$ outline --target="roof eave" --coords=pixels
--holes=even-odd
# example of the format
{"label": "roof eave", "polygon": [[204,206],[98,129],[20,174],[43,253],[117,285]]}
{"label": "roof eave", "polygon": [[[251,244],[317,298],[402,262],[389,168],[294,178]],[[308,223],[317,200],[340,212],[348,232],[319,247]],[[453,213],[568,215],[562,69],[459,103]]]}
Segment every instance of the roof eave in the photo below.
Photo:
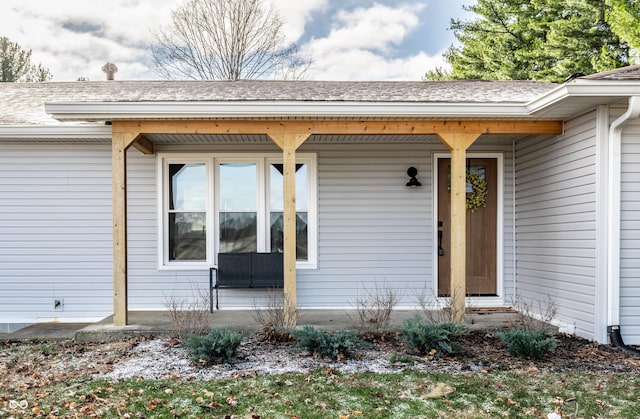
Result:
{"label": "roof eave", "polygon": [[640,95],[640,83],[636,81],[589,80],[581,79],[576,80],[563,84],[533,100],[526,105],[528,114],[535,115],[561,103],[564,100],[570,97],[591,97],[608,98],[612,99]]}

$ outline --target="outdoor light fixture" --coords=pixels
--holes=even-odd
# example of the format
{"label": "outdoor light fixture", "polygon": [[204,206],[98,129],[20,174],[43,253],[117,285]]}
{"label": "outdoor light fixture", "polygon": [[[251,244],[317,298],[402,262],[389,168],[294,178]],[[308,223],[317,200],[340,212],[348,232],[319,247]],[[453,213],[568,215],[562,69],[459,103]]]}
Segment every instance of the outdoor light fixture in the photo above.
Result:
{"label": "outdoor light fixture", "polygon": [[420,182],[417,180],[416,176],[418,172],[418,170],[414,167],[409,167],[407,170],[407,174],[410,178],[409,182],[405,183],[407,187],[413,187],[422,186]]}

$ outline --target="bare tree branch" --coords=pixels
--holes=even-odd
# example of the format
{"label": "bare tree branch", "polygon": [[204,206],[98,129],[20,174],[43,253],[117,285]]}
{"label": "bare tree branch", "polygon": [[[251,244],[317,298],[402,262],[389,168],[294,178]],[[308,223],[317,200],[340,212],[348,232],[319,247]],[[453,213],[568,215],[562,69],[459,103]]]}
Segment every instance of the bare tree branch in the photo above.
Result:
{"label": "bare tree branch", "polygon": [[151,47],[154,70],[163,77],[171,79],[196,79],[227,80],[269,78],[301,78],[311,62],[300,55],[295,45],[286,45],[283,30],[283,21],[274,7],[263,0],[186,0],[183,4],[173,11],[171,24],[154,32],[155,42]]}

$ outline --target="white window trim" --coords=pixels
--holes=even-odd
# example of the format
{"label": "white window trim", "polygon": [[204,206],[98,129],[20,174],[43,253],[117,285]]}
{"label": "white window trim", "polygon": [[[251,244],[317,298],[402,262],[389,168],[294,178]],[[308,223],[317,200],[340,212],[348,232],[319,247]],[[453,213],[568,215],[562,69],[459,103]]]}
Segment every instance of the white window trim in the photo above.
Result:
{"label": "white window trim", "polygon": [[[157,198],[158,240],[158,270],[202,270],[216,265],[219,242],[219,232],[217,227],[219,219],[219,188],[215,186],[219,176],[219,163],[237,163],[244,162],[257,164],[258,200],[257,234],[258,238],[257,251],[262,252],[269,248],[269,239],[267,218],[269,209],[269,168],[271,163],[282,163],[282,153],[196,153],[168,153],[157,153]],[[206,250],[206,261],[169,261],[168,248],[168,234],[167,230],[168,220],[169,186],[166,180],[168,163],[202,163],[206,164],[207,182],[206,229],[207,233]],[[318,251],[318,216],[317,193],[317,155],[313,153],[296,153],[296,162],[307,164],[308,218],[307,232],[308,236],[308,260],[296,262],[296,269],[317,269]]]}

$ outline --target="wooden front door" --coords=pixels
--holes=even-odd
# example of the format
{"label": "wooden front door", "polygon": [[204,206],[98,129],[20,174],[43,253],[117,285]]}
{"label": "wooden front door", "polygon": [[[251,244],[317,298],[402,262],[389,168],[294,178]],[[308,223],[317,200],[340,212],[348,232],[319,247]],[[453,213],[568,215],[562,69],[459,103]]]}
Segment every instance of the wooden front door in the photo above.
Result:
{"label": "wooden front door", "polygon": [[[468,296],[497,296],[497,279],[496,275],[497,255],[497,158],[471,158],[467,160],[467,172],[478,174],[487,184],[486,206],[466,211],[466,288]],[[438,233],[438,296],[450,296],[450,169],[450,159],[438,159],[438,224],[440,233]],[[472,186],[467,182],[467,195],[471,196]]]}

